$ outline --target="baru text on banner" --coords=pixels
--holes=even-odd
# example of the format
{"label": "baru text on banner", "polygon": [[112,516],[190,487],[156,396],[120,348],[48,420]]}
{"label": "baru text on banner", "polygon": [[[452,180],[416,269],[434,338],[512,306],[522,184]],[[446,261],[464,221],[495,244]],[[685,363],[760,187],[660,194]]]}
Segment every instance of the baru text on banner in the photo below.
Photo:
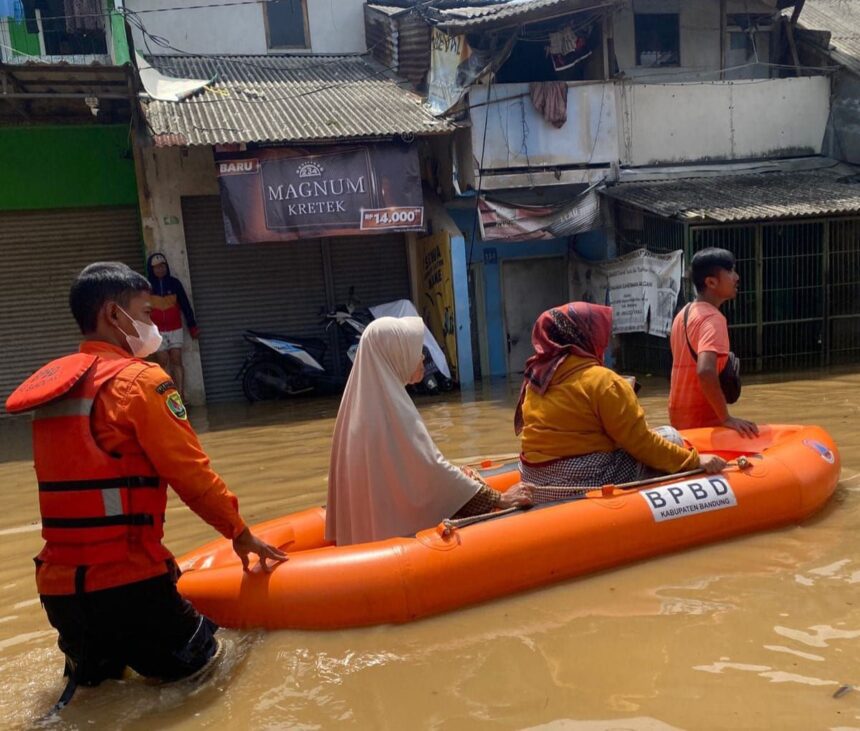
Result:
{"label": "baru text on banner", "polygon": [[345,145],[327,148],[267,148],[235,153],[217,152],[216,159],[227,244],[235,244],[406,231],[421,231],[425,229],[423,200],[417,151],[414,146],[387,144]]}

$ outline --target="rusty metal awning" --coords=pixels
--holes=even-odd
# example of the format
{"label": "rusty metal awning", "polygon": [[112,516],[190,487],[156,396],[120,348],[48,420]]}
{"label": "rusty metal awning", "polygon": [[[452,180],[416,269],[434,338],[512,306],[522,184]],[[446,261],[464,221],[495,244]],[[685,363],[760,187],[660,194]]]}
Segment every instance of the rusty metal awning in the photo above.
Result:
{"label": "rusty metal awning", "polygon": [[340,141],[350,139],[437,135],[454,131],[451,123],[434,117],[423,105],[420,97],[402,86],[408,84],[377,62],[363,55],[341,56],[319,55],[269,55],[265,56],[154,56],[147,59],[161,74],[183,78],[215,79],[212,83],[196,95],[179,102],[142,100],[142,108],[156,146],[201,145],[252,143]]}
{"label": "rusty metal awning", "polygon": [[626,205],[644,210],[663,217],[688,223],[701,222],[731,222],[855,214],[860,213],[860,174],[845,174],[844,165],[836,169],[795,172],[780,172],[678,179],[669,181],[619,184],[601,191],[604,195]]}

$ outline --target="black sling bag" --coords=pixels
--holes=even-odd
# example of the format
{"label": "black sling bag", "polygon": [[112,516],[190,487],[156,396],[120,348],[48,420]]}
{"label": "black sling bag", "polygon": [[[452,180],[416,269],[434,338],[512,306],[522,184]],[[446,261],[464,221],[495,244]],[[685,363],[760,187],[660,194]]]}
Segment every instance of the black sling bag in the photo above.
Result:
{"label": "black sling bag", "polygon": [[[733,404],[738,401],[741,393],[740,364],[740,360],[731,350],[723,367],[719,374],[719,383],[727,404]],[[691,303],[685,307],[684,318],[684,331],[687,344],[694,362],[698,362],[698,357],[690,342],[687,332],[687,325]]]}

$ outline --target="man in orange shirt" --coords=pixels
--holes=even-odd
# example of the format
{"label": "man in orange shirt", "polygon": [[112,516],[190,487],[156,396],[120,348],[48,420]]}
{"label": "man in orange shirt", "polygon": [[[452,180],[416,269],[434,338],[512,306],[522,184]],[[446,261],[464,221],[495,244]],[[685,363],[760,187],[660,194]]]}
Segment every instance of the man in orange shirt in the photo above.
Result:
{"label": "man in orange shirt", "polygon": [[59,705],[68,702],[76,684],[97,685],[104,679],[121,677],[127,665],[142,675],[168,681],[189,676],[204,667],[217,651],[216,626],[177,594],[178,571],[173,555],[161,544],[168,483],[192,510],[230,540],[247,570],[252,552],[267,570],[266,560],[284,561],[287,555],[254,536],[240,517],[237,500],[211,466],[190,424],[182,399],[170,377],[158,365],[141,360],[157,350],[161,337],[151,320],[150,283],[124,264],[105,262],[88,265],[71,285],[70,308],[84,336],[79,352],[56,360],[36,372],[9,397],[5,406],[12,412],[35,410],[33,424],[34,456],[45,545],[36,560],[36,584],[50,623],[59,631],[58,645],[65,654],[69,683]]}
{"label": "man in orange shirt", "polygon": [[[691,276],[697,292],[694,302],[686,306],[674,319],[670,339],[673,362],[669,400],[670,423],[677,429],[718,426],[724,426],[735,430],[744,436],[752,437],[758,434],[758,427],[752,422],[731,416],[719,380],[719,374],[726,362],[730,349],[727,321],[719,309],[724,302],[734,299],[738,290],[739,276],[735,269],[735,256],[725,249],[707,248],[696,253],[691,260]],[[694,360],[691,349],[697,354]]]}

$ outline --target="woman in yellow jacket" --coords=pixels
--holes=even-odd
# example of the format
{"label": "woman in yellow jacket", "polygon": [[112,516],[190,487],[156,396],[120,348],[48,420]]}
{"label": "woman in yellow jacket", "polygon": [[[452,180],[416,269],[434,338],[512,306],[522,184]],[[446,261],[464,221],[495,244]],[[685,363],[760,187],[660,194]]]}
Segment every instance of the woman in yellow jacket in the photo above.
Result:
{"label": "woman in yellow jacket", "polygon": [[522,439],[520,461],[523,482],[536,485],[595,486],[633,481],[652,474],[672,473],[701,468],[708,472],[719,472],[726,464],[720,456],[701,454],[685,446],[680,434],[669,426],[651,431],[632,387],[625,379],[603,365],[603,357],[611,335],[612,309],[608,307],[581,302],[575,302],[543,312],[535,324],[532,335],[534,354],[528,359],[515,418],[515,431]]}

